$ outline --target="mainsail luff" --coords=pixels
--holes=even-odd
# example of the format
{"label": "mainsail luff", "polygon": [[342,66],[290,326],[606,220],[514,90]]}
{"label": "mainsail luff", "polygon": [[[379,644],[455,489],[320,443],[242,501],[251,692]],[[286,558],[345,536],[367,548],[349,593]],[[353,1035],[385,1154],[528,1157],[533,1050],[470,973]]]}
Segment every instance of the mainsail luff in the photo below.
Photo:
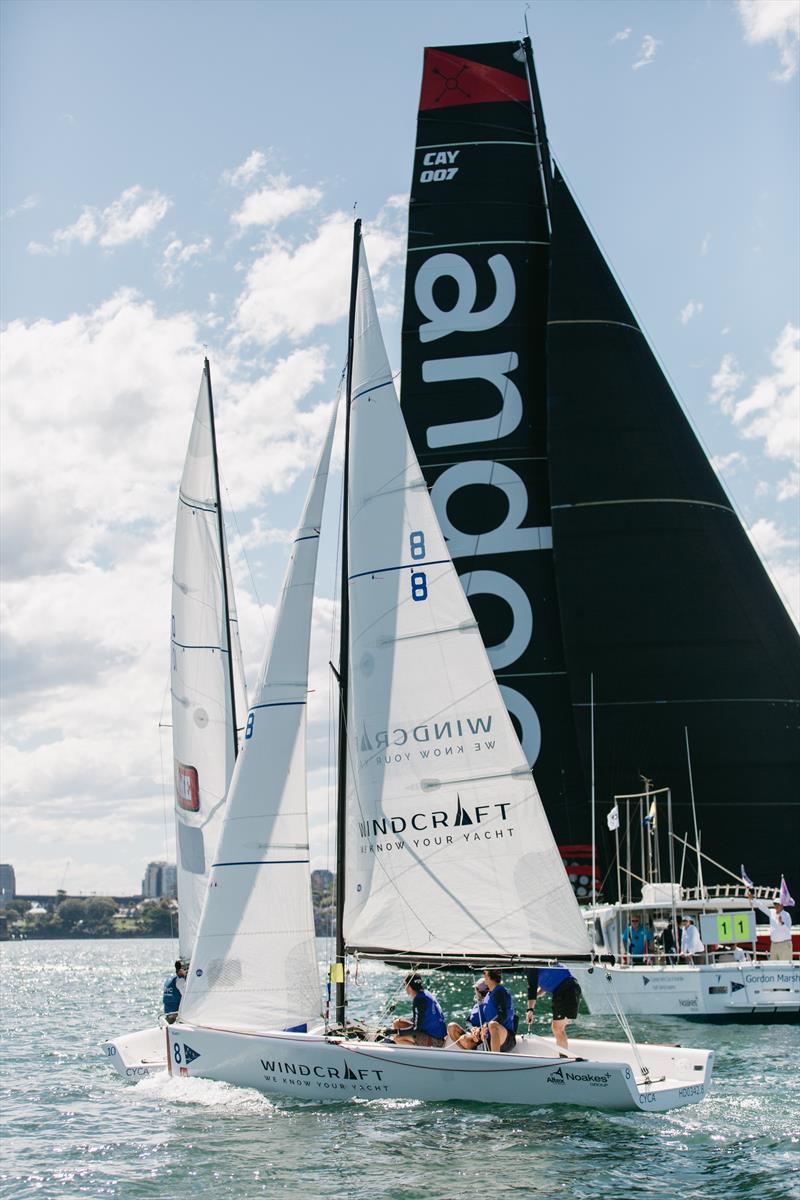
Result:
{"label": "mainsail luff", "polygon": [[174,549],[171,631],[171,699],[176,800],[177,874],[180,917],[179,940],[181,957],[190,957],[205,896],[209,860],[218,839],[224,803],[235,761],[237,738],[234,712],[246,704],[244,676],[234,596],[220,506],[209,370],[206,359],[180,486]]}
{"label": "mainsail luff", "polygon": [[263,662],[231,786],[181,1013],[182,1018],[198,1024],[244,1030],[302,1028],[320,1015],[319,984],[311,890],[306,784],[306,711],[310,633],[320,530],[335,421],[334,413],[311,486],[275,615],[272,637]]}
{"label": "mainsail luff", "polygon": [[344,453],[342,492],[342,521],[339,668],[337,680],[339,692],[337,800],[336,816],[335,933],[335,1010],[337,1024],[344,1025],[346,1018],[344,911],[345,891],[346,852],[347,728],[347,716],[349,700],[349,596],[348,573],[349,551],[349,458],[355,316],[361,246],[361,218],[354,221],[348,320],[348,337],[345,396]]}
{"label": "mainsail luff", "polygon": [[492,671],[481,637],[447,548],[401,414],[381,335],[362,245],[354,331],[350,455],[350,523],[349,562],[351,691],[348,709],[348,834],[344,933],[349,950],[386,948],[419,956],[587,954],[590,945],[526,761]]}
{"label": "mainsail luff", "polygon": [[236,690],[234,660],[231,631],[231,605],[232,589],[230,585],[225,531],[222,507],[213,394],[211,382],[210,362],[206,356],[204,361],[208,398],[213,468],[216,498],[217,522],[220,546],[224,547],[224,557],[227,568],[221,573],[223,608],[227,641],[227,657],[229,684],[231,740],[234,763],[238,755],[239,733],[237,715]]}

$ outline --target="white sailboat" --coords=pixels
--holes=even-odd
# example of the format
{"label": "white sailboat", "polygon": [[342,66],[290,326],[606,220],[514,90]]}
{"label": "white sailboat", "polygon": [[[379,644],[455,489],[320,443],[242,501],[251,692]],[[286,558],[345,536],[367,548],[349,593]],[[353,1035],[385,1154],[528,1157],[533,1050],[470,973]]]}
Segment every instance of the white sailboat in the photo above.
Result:
{"label": "white sailboat", "polygon": [[[348,390],[344,569],[349,607],[341,667],[347,736],[339,743],[348,785],[340,790],[339,915],[336,979],[338,1016],[344,1017],[344,954],[401,952],[449,963],[485,959],[497,964],[589,955],[589,941],[531,776],[439,526],[403,421],[383,344],[357,221],[354,248]],[[550,1038],[520,1037],[513,1053],[462,1053],[348,1039],[341,1029],[305,1032],[320,1008],[313,949],[303,777],[303,712],[316,540],[324,458],[308,506],[280,605],[273,640],[233,782],[180,1018],[166,1030],[169,1068],[175,1074],[221,1080],[271,1093],[340,1099],[358,1096],[535,1104],[569,1103],[601,1108],[663,1110],[700,1101],[709,1087],[714,1055],[707,1050],[576,1040],[566,1061]]]}
{"label": "white sailboat", "polygon": [[[171,627],[171,695],[174,768],[180,958],[191,959],[207,887],[211,858],[218,842],[226,799],[239,746],[237,720],[246,710],[246,690],[233,587],[222,516],[210,365],[206,358],[180,484],[173,558]],[[106,1042],[105,1053],[120,1074],[137,1079],[165,1068],[163,1027],[155,1025]]]}

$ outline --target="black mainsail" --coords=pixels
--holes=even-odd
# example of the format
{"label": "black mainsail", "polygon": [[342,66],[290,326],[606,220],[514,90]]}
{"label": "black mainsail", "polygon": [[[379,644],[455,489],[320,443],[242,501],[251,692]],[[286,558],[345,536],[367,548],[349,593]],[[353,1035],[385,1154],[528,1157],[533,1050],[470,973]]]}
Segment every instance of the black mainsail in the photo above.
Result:
{"label": "black mainsail", "polygon": [[676,829],[692,830],[685,734],[688,730],[694,786],[704,846],[712,856],[737,868],[742,859],[766,883],[788,869],[781,835],[796,810],[800,764],[800,638],[558,170],[552,191],[552,240],[548,334],[548,440],[559,609],[575,715],[586,773],[589,717],[584,680],[595,675],[595,767],[599,796],[641,790],[641,773],[672,789]]}
{"label": "black mainsail", "polygon": [[451,554],[473,606],[508,708],[515,721],[558,843],[586,840],[586,802],[564,665],[554,576],[547,458],[545,346],[549,236],[545,199],[538,164],[525,64],[517,42],[426,50],[411,197],[402,351],[402,409]]}
{"label": "black mainsail", "polygon": [[595,764],[598,802],[605,808],[614,793],[640,791],[642,774],[672,789],[677,830],[690,829],[686,734],[688,730],[702,847],[716,858],[737,865],[743,857],[765,883],[787,868],[779,830],[796,811],[796,782],[800,774],[800,638],[562,179],[556,172],[548,221],[523,55],[519,42],[426,50],[411,197],[402,358],[402,405],[412,440],[512,716],[516,718],[555,837],[562,845],[590,840],[589,678],[596,679]]}

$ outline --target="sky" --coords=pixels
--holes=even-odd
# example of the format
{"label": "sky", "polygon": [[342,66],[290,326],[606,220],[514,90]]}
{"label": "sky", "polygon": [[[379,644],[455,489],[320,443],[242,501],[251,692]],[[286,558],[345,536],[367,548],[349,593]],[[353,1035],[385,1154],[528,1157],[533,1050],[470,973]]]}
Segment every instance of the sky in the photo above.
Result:
{"label": "sky", "polygon": [[[147,861],[174,857],[168,669],[171,557],[178,484],[205,353],[211,358],[226,516],[248,681],[253,687],[293,534],[344,363],[352,210],[361,216],[390,358],[399,369],[405,234],[423,46],[513,40],[530,27],[552,150],[788,607],[800,614],[800,401],[798,3],[792,0],[540,0],[531,4],[483,1],[175,0],[156,3],[5,0],[2,6],[2,158],[0,162],[2,550],[2,861],[14,863],[20,892],[137,893]],[[330,672],[336,552],[323,550],[312,640],[309,779],[313,865],[331,866]]]}

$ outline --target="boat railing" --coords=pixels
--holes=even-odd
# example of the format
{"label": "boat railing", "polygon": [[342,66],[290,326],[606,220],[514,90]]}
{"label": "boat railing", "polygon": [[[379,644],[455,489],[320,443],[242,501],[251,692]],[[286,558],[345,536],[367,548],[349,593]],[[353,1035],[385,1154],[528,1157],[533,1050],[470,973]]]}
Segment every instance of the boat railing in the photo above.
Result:
{"label": "boat railing", "polygon": [[748,891],[755,899],[764,900],[772,900],[776,898],[779,890],[773,887],[759,886],[755,887],[751,890],[746,888],[743,884],[727,884],[720,884],[701,887],[683,888],[682,900],[703,902],[707,900],[748,898]]}

